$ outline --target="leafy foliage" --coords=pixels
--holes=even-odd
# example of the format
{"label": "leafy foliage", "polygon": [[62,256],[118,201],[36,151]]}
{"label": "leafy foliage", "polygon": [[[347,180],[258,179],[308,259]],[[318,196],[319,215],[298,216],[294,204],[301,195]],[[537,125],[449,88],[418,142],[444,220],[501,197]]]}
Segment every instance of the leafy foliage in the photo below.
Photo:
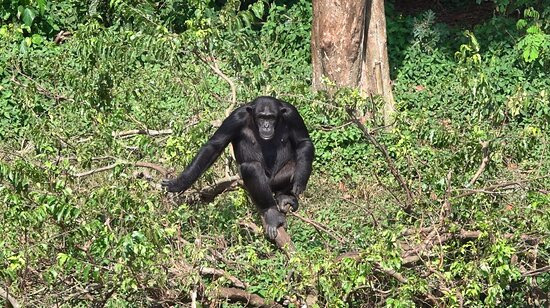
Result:
{"label": "leafy foliage", "polygon": [[[550,123],[547,8],[522,1],[523,17],[499,16],[466,30],[442,25],[434,11],[405,17],[388,4],[388,37],[395,96],[399,107],[395,128],[387,132],[378,116],[382,101],[362,98],[356,90],[343,89],[334,95],[311,92],[310,39],[312,8],[308,1],[225,1],[196,0],[37,1],[11,0],[0,5],[0,184],[0,280],[25,306],[79,306],[102,305],[113,307],[187,304],[192,294],[199,294],[201,302],[226,306],[238,305],[216,297],[216,289],[234,286],[234,276],[247,285],[246,291],[294,307],[310,301],[312,307],[432,306],[548,306],[550,274],[535,271],[548,265],[550,258],[549,135]],[[163,175],[138,163],[151,163],[181,169],[215,129],[212,123],[222,118],[233,100],[230,84],[211,68],[216,67],[235,85],[239,103],[260,95],[275,95],[296,104],[304,117],[316,147],[315,171],[297,214],[316,224],[288,216],[288,229],[297,251],[289,258],[268,241],[244,227],[243,222],[261,224],[243,189],[226,192],[207,204],[171,199],[155,187]],[[402,210],[406,194],[391,173],[385,155],[365,140],[365,132],[349,120],[348,108],[365,111],[360,121],[383,147],[415,197],[412,214]],[[433,225],[445,225],[435,245],[415,263],[406,248],[423,246],[429,235],[421,229]],[[226,165],[231,156],[227,152],[195,186],[201,188],[237,170]],[[167,135],[138,134],[119,138],[116,133],[129,130],[169,130]],[[482,142],[489,143],[488,163],[473,182],[484,155]],[[204,268],[223,269],[224,275],[204,275]],[[61,42],[54,40],[60,31],[73,34]],[[442,214],[446,199],[451,206],[448,216]]]}

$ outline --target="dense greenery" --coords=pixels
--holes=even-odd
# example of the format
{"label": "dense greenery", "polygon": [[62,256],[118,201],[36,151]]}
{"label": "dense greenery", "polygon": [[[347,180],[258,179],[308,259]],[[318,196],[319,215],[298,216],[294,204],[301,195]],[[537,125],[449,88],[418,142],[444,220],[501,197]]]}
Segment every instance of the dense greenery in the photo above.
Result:
{"label": "dense greenery", "polygon": [[[550,2],[496,0],[494,17],[476,24],[448,26],[431,10],[414,16],[404,15],[391,2],[387,4],[388,43],[398,111],[396,124],[391,130],[381,128],[378,99],[363,99],[355,91],[343,90],[333,95],[311,92],[310,43],[312,8],[308,1],[119,0],[101,1],[9,0],[0,4],[0,285],[25,306],[76,306],[105,305],[111,307],[188,304],[195,293],[203,304],[233,306],[215,295],[221,287],[235,286],[234,276],[246,284],[246,291],[294,307],[306,302],[320,307],[423,306],[542,306],[549,305],[550,273],[544,270],[550,264],[550,74]],[[290,216],[288,229],[297,250],[290,258],[262,236],[250,231],[243,222],[261,224],[243,189],[225,192],[210,203],[176,200],[158,190],[162,173],[142,165],[144,161],[180,171],[211,133],[232,102],[231,83],[236,86],[237,101],[243,102],[260,95],[275,95],[299,106],[316,145],[315,171],[297,214],[307,221]],[[235,171],[229,152],[194,186],[200,189]],[[345,110],[359,107],[367,116],[359,120],[389,154],[374,146]],[[120,137],[116,133],[132,129],[173,130],[158,137],[142,134]],[[205,274],[204,267],[225,270],[224,276]],[[400,184],[390,170],[392,164],[405,182]],[[405,202],[411,205],[411,211],[403,211]],[[338,257],[347,252],[352,258]]]}

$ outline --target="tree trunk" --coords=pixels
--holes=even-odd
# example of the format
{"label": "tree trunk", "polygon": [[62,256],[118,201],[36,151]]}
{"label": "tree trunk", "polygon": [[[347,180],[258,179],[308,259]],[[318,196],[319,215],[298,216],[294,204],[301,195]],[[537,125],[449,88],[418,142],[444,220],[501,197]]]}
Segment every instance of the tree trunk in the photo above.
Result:
{"label": "tree trunk", "polygon": [[392,115],[395,110],[390,80],[386,38],[386,26],[383,0],[313,0],[313,23],[311,40],[313,73],[313,89],[318,90],[333,90],[323,79],[327,79],[337,87],[359,88],[362,94],[366,96],[380,95],[384,100],[384,121],[386,125],[392,124]]}

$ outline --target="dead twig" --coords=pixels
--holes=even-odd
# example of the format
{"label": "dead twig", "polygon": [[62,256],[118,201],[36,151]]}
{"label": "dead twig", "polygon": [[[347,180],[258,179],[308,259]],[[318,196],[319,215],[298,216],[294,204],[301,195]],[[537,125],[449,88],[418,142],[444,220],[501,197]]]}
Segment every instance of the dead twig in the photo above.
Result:
{"label": "dead twig", "polygon": [[197,308],[197,305],[196,301],[197,297],[197,291],[195,287],[191,292],[191,308]]}
{"label": "dead twig", "polygon": [[120,163],[115,163],[106,166],[90,170],[84,172],[78,173],[71,175],[74,177],[83,177],[95,174],[96,173],[107,171],[113,169],[118,166],[122,164]]}
{"label": "dead twig", "polygon": [[479,193],[495,193],[499,190],[504,190],[513,189],[519,186],[521,187],[522,184],[550,177],[550,175],[546,175],[542,176],[529,179],[515,181],[511,181],[497,184],[485,187],[481,189],[457,189],[464,192],[451,198],[455,199],[462,198],[468,196]]}
{"label": "dead twig", "polygon": [[478,169],[474,175],[470,180],[468,184],[469,187],[473,186],[473,185],[477,180],[485,169],[490,160],[489,143],[489,141],[480,141],[481,148],[482,154],[482,160],[480,165]]}
{"label": "dead twig", "polygon": [[225,81],[229,84],[231,91],[231,105],[227,108],[225,112],[226,118],[235,107],[237,100],[237,89],[235,83],[227,75],[223,73],[219,67],[217,59],[212,56],[209,56],[205,58],[200,55],[201,54],[196,53],[197,57],[204,63],[210,67],[213,71]]}
{"label": "dead twig", "polygon": [[297,218],[306,223],[311,225],[316,229],[325,233],[343,245],[347,243],[347,240],[346,240],[341,236],[334,231],[324,227],[319,223],[307,218],[301,216],[293,212],[289,212],[289,214]]}
{"label": "dead twig", "polygon": [[418,229],[414,229],[414,228],[404,230],[401,234],[403,236],[408,236],[416,234],[423,234],[428,233],[433,230],[434,226],[429,226],[431,227],[423,227]]}
{"label": "dead twig", "polygon": [[165,176],[168,174],[168,171],[163,167],[157,164],[152,163],[148,162],[134,162],[120,161],[122,162],[117,162],[106,166],[94,169],[79,173],[73,174],[70,176],[77,178],[89,176],[98,173],[110,170],[115,168],[121,165],[131,166],[142,167],[153,169]]}
{"label": "dead twig", "polygon": [[[435,238],[439,231],[437,226],[427,237],[422,244],[411,250],[405,251],[402,255],[402,264],[404,265],[416,263],[421,260],[421,256],[431,250],[436,244],[440,245],[453,239],[470,240],[478,239],[479,237],[483,235],[482,231],[461,230],[453,233],[449,232],[440,232],[439,237]],[[524,234],[519,236],[520,239],[525,242],[536,242],[541,239],[538,237]],[[501,236],[507,239],[513,239],[518,236],[511,233],[507,233]]]}
{"label": "dead twig", "polygon": [[[483,235],[483,231],[467,230],[462,229],[457,232],[449,232],[447,231],[439,232],[440,227],[436,225],[421,244],[412,249],[408,249],[401,254],[402,265],[408,265],[413,264],[421,260],[421,256],[425,254],[433,248],[436,244],[440,245],[453,239],[468,240],[473,240],[477,239]],[[507,233],[500,236],[506,239],[512,240],[518,237],[521,241],[535,243],[539,242],[541,239],[540,237],[526,234],[518,235],[511,233]],[[361,259],[360,252],[348,252],[340,255],[335,259],[338,261],[344,258],[351,258],[357,261]],[[415,232],[408,230],[405,234],[425,233],[429,229],[423,228]],[[550,269],[544,267],[531,272],[542,273],[548,271],[550,271]]]}
{"label": "dead twig", "polygon": [[522,276],[525,277],[530,277],[537,276],[544,273],[549,272],[550,272],[550,266],[546,266],[536,269],[530,271],[522,272]]}
{"label": "dead twig", "polygon": [[186,262],[182,261],[177,261],[168,271],[176,277],[181,277],[186,276],[190,273],[196,271],[203,276],[210,276],[214,278],[224,277],[232,283],[232,285],[238,288],[245,289],[249,286],[236,277],[231,275],[225,271],[221,269],[206,267],[195,268],[190,264]]}
{"label": "dead twig", "polygon": [[[444,221],[451,213],[451,202],[450,204],[451,187],[452,171],[449,170],[446,179],[446,187],[447,185],[446,191],[444,197],[443,204],[440,212],[439,221],[439,225],[443,227]],[[438,228],[434,228],[435,231]]]}
{"label": "dead twig", "polygon": [[130,130],[115,132],[114,130],[111,135],[115,138],[129,138],[138,135],[145,135],[153,137],[160,136],[168,135],[173,133],[172,129],[155,130],[147,129],[132,129],[134,130]]}
{"label": "dead twig", "polygon": [[10,304],[12,308],[19,308],[20,306],[18,302],[11,294],[8,290],[3,288],[0,285],[0,297],[6,300],[6,301],[9,305],[8,304],[8,308]]}
{"label": "dead twig", "polygon": [[410,213],[414,202],[414,196],[412,192],[407,183],[395,165],[386,148],[381,144],[378,141],[371,133],[368,128],[364,126],[360,120],[356,118],[352,110],[348,109],[347,111],[352,120],[363,133],[363,134],[370,143],[374,145],[377,150],[382,154],[390,171],[401,187],[405,191],[407,198],[406,206],[403,209],[405,212]]}
{"label": "dead twig", "polygon": [[[16,67],[17,74],[18,74],[22,76],[34,84],[36,89],[38,93],[55,100],[59,102],[59,101],[63,100],[74,101],[74,100],[65,96],[61,94],[55,93],[53,93],[47,89],[42,85],[32,78],[21,71],[20,67]],[[28,88],[29,86],[24,84],[20,82],[13,76],[11,79],[12,82],[22,87]]]}
{"label": "dead twig", "polygon": [[137,167],[142,167],[151,169],[155,170],[160,173],[164,176],[168,174],[168,171],[163,167],[157,164],[149,162],[145,162],[139,161],[132,164]]}

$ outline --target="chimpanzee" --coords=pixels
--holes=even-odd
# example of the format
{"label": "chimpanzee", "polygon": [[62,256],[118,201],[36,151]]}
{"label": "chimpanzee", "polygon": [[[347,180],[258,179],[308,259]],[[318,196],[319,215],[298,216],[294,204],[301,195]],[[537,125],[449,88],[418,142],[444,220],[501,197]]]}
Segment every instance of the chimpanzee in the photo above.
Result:
{"label": "chimpanzee", "polygon": [[298,196],[304,191],[312,170],[312,162],[314,155],[314,148],[303,120],[295,107],[288,103],[269,96],[261,96],[249,103],[234,110],[224,121],[207,143],[203,145],[194,159],[177,178],[170,180],[164,179],[161,184],[170,192],[179,192],[187,190],[198,178],[203,172],[211,166],[230,142],[232,143],[236,160],[239,166],[239,171],[245,187],[264,219],[266,233],[270,239],[275,239],[278,233],[276,229],[285,223],[284,213],[288,203],[295,212],[298,208]]}

